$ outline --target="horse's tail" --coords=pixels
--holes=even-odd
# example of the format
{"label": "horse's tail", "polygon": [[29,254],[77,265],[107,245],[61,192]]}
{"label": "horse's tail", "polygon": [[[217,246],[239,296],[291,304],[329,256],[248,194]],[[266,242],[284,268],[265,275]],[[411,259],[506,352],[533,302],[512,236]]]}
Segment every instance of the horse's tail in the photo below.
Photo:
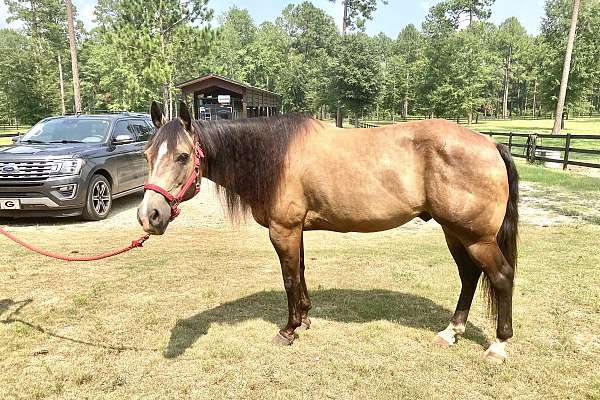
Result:
{"label": "horse's tail", "polygon": [[[498,143],[496,146],[503,160],[507,170],[509,189],[509,195],[505,214],[503,222],[497,235],[497,243],[507,262],[513,268],[513,272],[516,272],[518,251],[517,246],[519,211],[518,213],[519,191],[519,175],[512,156],[508,147]],[[497,315],[497,299],[491,282],[488,277],[484,273],[482,283],[486,293],[490,314],[494,316]]]}

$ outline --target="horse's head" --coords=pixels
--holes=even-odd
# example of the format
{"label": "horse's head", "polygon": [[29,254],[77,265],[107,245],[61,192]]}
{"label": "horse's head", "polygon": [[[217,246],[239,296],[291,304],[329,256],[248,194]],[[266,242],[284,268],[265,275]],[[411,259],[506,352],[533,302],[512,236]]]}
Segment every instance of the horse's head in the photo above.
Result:
{"label": "horse's head", "polygon": [[182,201],[190,200],[197,192],[201,178],[200,161],[202,154],[199,146],[195,141],[194,126],[187,107],[184,102],[180,102],[180,108],[179,117],[166,121],[161,109],[154,101],[151,106],[151,117],[157,131],[147,146],[145,153],[148,164],[149,173],[142,203],[138,206],[138,221],[147,233],[160,235],[164,233],[169,223],[179,213],[178,204]]}

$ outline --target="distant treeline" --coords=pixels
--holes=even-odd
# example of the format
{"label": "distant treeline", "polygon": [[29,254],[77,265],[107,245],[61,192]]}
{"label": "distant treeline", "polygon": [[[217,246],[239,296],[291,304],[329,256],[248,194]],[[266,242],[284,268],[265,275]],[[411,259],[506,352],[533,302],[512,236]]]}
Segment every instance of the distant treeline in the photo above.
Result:
{"label": "distant treeline", "polygon": [[[212,26],[213,14],[208,0],[164,0],[158,3],[135,0],[99,0],[96,9],[96,27],[86,32],[81,21],[77,23],[79,62],[83,109],[88,110],[122,110],[145,111],[151,99],[175,100],[177,94],[174,84],[210,72],[219,74],[280,93],[283,97],[283,112],[299,111],[333,115],[339,110],[348,117],[368,113],[391,116],[428,115],[468,119],[477,116],[525,116],[546,115],[554,110],[558,92],[570,19],[572,0],[547,0],[539,36],[530,36],[516,18],[510,18],[498,26],[488,21],[493,0],[445,0],[434,5],[420,28],[408,24],[395,39],[385,35],[369,36],[362,32],[364,20],[371,18],[374,8],[387,6],[376,0],[351,1],[342,33],[329,15],[309,2],[287,6],[277,20],[256,25],[246,10],[233,7]],[[62,112],[58,62],[63,68],[66,110],[73,109],[70,60],[66,30],[66,17],[62,0],[5,0],[11,20],[20,21],[22,29],[0,29],[0,123],[32,123],[43,117]],[[573,114],[600,110],[600,1],[587,1],[582,3],[567,98],[567,110]]]}

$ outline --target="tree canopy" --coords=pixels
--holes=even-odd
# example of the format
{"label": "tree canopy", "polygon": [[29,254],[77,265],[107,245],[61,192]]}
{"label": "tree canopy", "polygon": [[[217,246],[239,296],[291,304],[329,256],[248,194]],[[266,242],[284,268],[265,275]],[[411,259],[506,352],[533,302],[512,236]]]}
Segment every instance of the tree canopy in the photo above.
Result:
{"label": "tree canopy", "polygon": [[[105,109],[145,111],[150,100],[155,99],[171,104],[177,96],[176,83],[212,72],[280,93],[283,99],[283,110],[333,115],[338,108],[347,115],[379,114],[394,119],[414,114],[471,119],[480,114],[503,116],[551,114],[556,104],[573,0],[546,0],[540,35],[529,35],[517,18],[512,17],[497,26],[489,21],[494,0],[442,0],[433,5],[421,27],[406,25],[395,39],[381,33],[372,37],[364,33],[365,23],[373,18],[375,9],[387,6],[383,0],[329,0],[343,7],[345,33],[328,13],[308,1],[287,6],[275,20],[257,25],[247,10],[234,6],[221,15],[214,16],[208,0],[165,0],[150,3],[139,0],[99,0],[96,6],[95,27],[89,32],[76,19],[83,110]],[[64,7],[61,0],[5,0],[10,20],[21,21],[21,29],[0,29],[0,122],[32,122],[60,112],[59,58],[67,81],[71,79]],[[568,112],[600,112],[600,1],[582,2],[566,103]],[[65,83],[67,104],[72,108],[72,86]]]}

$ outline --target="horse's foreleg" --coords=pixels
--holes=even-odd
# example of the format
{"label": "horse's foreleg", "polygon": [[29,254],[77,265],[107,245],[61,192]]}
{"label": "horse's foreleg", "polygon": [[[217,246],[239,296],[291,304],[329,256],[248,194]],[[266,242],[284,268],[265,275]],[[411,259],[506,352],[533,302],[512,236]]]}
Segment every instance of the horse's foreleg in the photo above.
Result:
{"label": "horse's foreleg", "polygon": [[468,252],[476,263],[482,266],[483,271],[489,280],[491,285],[490,295],[497,305],[497,309],[492,311],[497,311],[497,335],[498,341],[490,345],[484,354],[487,359],[494,362],[502,362],[507,359],[506,346],[509,339],[513,336],[512,321],[512,300],[514,273],[514,269],[505,258],[495,241],[491,242],[485,242],[475,243],[467,248]]}
{"label": "horse's foreleg", "polygon": [[300,279],[301,287],[300,298],[301,320],[301,329],[305,330],[310,328],[311,322],[310,318],[308,317],[308,313],[311,307],[311,304],[305,279],[305,263],[303,237],[303,232],[302,234],[300,248]]}
{"label": "horse's foreleg", "polygon": [[302,319],[302,308],[300,304],[302,291],[300,267],[302,232],[302,226],[289,227],[274,223],[269,226],[269,232],[271,241],[279,257],[288,303],[288,320],[287,324],[274,338],[274,343],[289,345],[293,343],[295,329],[301,325]]}
{"label": "horse's foreleg", "polygon": [[456,336],[464,334],[469,313],[472,302],[479,278],[481,274],[481,270],[472,260],[462,243],[453,235],[445,230],[446,241],[453,258],[457,264],[462,286],[460,294],[454,314],[447,328],[436,335],[434,343],[442,347],[446,348],[452,345],[456,342]]}

